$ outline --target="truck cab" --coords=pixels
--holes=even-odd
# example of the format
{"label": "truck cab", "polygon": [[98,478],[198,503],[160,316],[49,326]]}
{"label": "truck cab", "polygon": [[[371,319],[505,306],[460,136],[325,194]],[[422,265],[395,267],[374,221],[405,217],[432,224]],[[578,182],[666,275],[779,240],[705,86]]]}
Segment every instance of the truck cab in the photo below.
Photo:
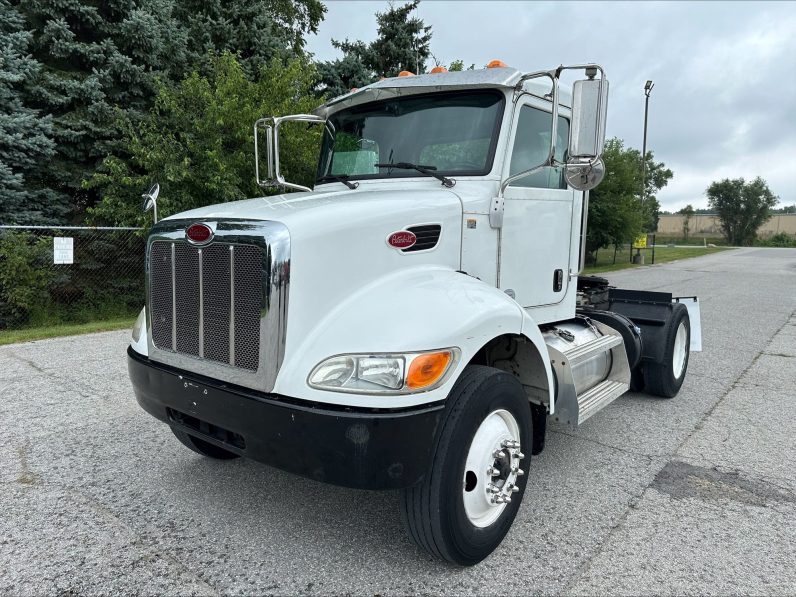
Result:
{"label": "truck cab", "polygon": [[[467,566],[488,556],[508,532],[524,494],[531,456],[543,450],[548,418],[576,427],[632,387],[660,396],[674,397],[686,374],[695,301],[679,301],[668,294],[615,289],[599,278],[582,277],[589,191],[601,180],[608,82],[601,67],[589,64],[524,74],[506,66],[469,71],[388,78],[329,101],[310,114],[263,118],[254,124],[255,175],[259,184],[294,192],[214,205],[170,216],[152,227],[146,254],[147,304],[135,326],[127,358],[137,401],[191,450],[212,458],[248,457],[320,481],[356,488],[399,490],[409,536],[435,556]],[[291,120],[323,128],[314,187],[288,181],[280,168],[280,131]],[[562,73],[585,72],[568,93],[559,83]],[[147,206],[156,206],[156,192],[144,197]]]}

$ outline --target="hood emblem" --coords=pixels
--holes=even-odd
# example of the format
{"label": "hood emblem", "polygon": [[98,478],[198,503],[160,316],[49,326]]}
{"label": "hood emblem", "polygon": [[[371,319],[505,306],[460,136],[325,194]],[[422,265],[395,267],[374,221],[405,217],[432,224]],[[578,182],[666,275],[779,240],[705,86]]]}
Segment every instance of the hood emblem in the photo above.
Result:
{"label": "hood emblem", "polygon": [[188,241],[194,244],[204,244],[211,241],[214,235],[213,230],[205,224],[199,223],[194,223],[186,229],[185,234]]}
{"label": "hood emblem", "polygon": [[417,239],[416,235],[412,232],[407,230],[402,230],[391,233],[387,238],[387,244],[398,249],[405,249],[411,247],[416,243]]}

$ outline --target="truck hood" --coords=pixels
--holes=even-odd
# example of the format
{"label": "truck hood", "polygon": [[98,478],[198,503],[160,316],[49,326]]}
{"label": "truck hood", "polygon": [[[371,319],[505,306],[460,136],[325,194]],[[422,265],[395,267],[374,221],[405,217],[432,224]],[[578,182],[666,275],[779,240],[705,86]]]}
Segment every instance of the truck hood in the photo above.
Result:
{"label": "truck hood", "polygon": [[218,204],[179,213],[166,219],[188,219],[205,220],[228,219],[249,219],[279,221],[285,224],[291,232],[301,233],[305,227],[321,226],[326,229],[341,225],[356,235],[358,226],[365,224],[390,224],[400,229],[411,224],[436,222],[439,218],[454,212],[461,217],[461,204],[457,195],[450,190],[412,189],[382,189],[333,190],[317,192],[293,193]]}
{"label": "truck hood", "polygon": [[[290,237],[290,272],[286,354],[302,354],[302,346],[313,341],[318,332],[336,318],[348,301],[393,277],[412,270],[433,276],[442,269],[450,271],[461,269],[462,204],[458,196],[449,190],[434,188],[364,188],[364,184],[359,189],[291,194],[247,200],[211,206],[177,214],[169,219],[203,221],[252,219],[282,222],[287,227]],[[441,232],[437,245],[432,249],[405,253],[389,245],[386,240],[391,233],[421,224],[440,224]],[[365,326],[378,326],[381,318],[395,317],[395,309],[400,309],[400,301],[397,296],[393,304],[374,305],[377,314],[372,321],[362,321]],[[364,350],[390,350],[388,346],[365,345],[348,347]]]}

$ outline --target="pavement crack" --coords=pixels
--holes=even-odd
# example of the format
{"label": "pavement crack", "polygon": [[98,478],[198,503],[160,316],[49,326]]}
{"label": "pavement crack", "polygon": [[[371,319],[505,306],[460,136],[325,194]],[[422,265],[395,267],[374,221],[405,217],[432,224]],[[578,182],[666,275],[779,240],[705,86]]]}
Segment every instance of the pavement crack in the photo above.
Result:
{"label": "pavement crack", "polygon": [[625,449],[617,446],[599,441],[595,439],[558,430],[548,429],[549,432],[573,438],[597,445],[619,452],[633,456],[645,458],[651,462],[655,459],[661,456],[643,453]]}

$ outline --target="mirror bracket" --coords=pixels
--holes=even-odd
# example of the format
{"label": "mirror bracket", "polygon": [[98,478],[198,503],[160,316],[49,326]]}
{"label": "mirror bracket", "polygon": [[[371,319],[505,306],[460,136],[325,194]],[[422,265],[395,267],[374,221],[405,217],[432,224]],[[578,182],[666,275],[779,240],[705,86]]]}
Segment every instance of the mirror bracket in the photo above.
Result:
{"label": "mirror bracket", "polygon": [[[258,119],[253,126],[254,140],[255,176],[257,184],[263,188],[281,187],[309,192],[313,190],[303,185],[287,182],[281,172],[279,154],[279,129],[282,123],[290,121],[297,122],[320,123],[326,124],[327,120],[319,116],[307,114],[298,114],[280,117],[269,117]],[[258,138],[258,129],[265,130],[266,148],[267,176],[261,180]]]}
{"label": "mirror bracket", "polygon": [[494,229],[502,228],[504,211],[504,199],[501,193],[500,195],[492,198],[489,211],[489,219],[490,227]]}

